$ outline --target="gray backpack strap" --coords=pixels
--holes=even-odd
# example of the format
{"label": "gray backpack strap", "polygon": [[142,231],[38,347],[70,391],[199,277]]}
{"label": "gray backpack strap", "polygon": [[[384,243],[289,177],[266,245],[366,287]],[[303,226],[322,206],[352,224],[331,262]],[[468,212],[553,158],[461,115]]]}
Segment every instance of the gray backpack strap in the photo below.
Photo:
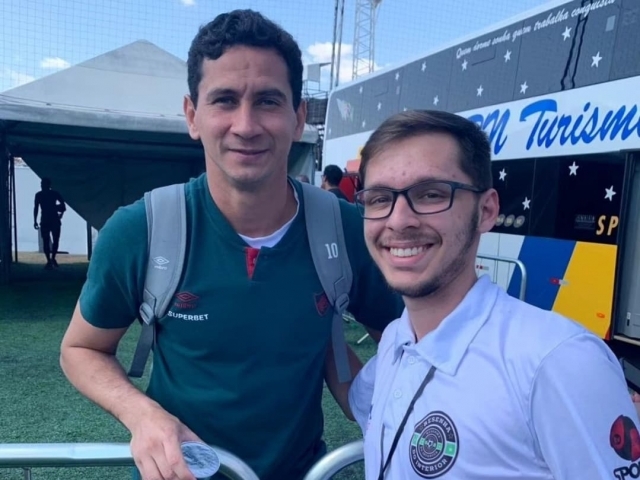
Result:
{"label": "gray backpack strap", "polygon": [[316,270],[324,290],[333,309],[332,332],[332,343],[339,380],[342,384],[352,379],[344,331],[344,323],[343,316],[349,304],[349,294],[352,283],[352,271],[347,252],[344,236],[339,200],[335,195],[310,184],[302,183],[306,223],[311,252]]}
{"label": "gray backpack strap", "polygon": [[183,183],[158,188],[146,193],[144,197],[147,217],[148,237],[148,263],[142,301],[139,311],[142,325],[142,329],[128,375],[137,378],[142,376],[151,350],[155,344],[155,325],[158,320],[165,316],[181,277],[186,247],[186,202]]}

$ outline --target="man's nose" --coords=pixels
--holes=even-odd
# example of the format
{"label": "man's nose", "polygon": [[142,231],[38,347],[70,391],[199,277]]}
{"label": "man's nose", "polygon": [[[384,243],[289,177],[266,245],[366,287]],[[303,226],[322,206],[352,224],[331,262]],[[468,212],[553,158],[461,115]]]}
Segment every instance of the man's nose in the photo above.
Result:
{"label": "man's nose", "polygon": [[412,209],[408,202],[407,198],[403,195],[399,195],[393,208],[393,210],[387,220],[387,227],[397,231],[400,231],[412,227],[417,227],[421,224],[417,214]]}
{"label": "man's nose", "polygon": [[233,122],[231,128],[231,132],[243,138],[250,138],[259,134],[262,130],[257,113],[249,103],[243,103],[238,107],[234,113]]}

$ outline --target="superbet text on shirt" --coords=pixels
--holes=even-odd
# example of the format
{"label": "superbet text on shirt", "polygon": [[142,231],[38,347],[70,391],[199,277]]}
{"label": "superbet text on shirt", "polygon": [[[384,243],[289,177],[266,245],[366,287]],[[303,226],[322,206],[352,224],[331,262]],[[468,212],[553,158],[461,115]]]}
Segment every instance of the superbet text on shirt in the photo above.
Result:
{"label": "superbet text on shirt", "polygon": [[598,480],[607,479],[628,480],[640,477],[640,442],[638,415],[629,395],[620,364],[604,342],[578,324],[554,313],[542,310],[515,299],[483,275],[461,303],[440,325],[417,343],[406,311],[385,330],[377,352],[355,379],[349,393],[349,403],[364,434],[366,480],[377,480],[410,403],[431,367],[435,367],[435,374],[415,402],[384,475],[384,479],[502,480]]}

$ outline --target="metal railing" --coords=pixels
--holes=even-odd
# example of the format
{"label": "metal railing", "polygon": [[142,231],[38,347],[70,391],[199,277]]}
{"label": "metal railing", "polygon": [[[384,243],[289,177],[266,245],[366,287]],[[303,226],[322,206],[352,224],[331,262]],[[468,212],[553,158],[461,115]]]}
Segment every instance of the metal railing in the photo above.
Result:
{"label": "metal railing", "polygon": [[[48,444],[0,444],[0,468],[21,468],[24,472],[24,480],[32,480],[31,468],[54,467],[54,468],[79,467],[134,466],[129,443],[50,443]],[[220,466],[219,473],[231,480],[259,480],[259,478],[247,464],[234,455],[221,448],[213,446],[220,460]]]}
{"label": "metal railing", "polygon": [[[521,274],[520,286],[518,298],[523,301],[525,301],[527,282],[527,275],[526,268],[523,262],[515,258],[506,257],[483,254],[475,257],[482,260],[489,260],[502,263],[509,265],[513,265],[520,270]],[[496,268],[492,277],[493,283],[498,283],[497,277],[498,273]],[[508,287],[508,282],[505,288],[506,290]],[[478,269],[478,265],[476,265],[476,270]],[[508,274],[509,279],[512,277]]]}
{"label": "metal railing", "polygon": [[363,440],[358,440],[342,446],[328,453],[314,465],[304,478],[304,480],[328,480],[345,468],[364,459],[364,447]]}
{"label": "metal railing", "polygon": [[[50,443],[48,444],[0,444],[0,468],[23,468],[25,480],[32,480],[31,468],[116,467],[135,466],[128,443]],[[357,440],[342,446],[328,453],[316,463],[306,475],[303,480],[328,480],[347,467],[364,460],[364,449],[363,440]],[[260,480],[250,467],[237,457],[223,449],[213,446],[220,460],[220,473],[231,480]]]}

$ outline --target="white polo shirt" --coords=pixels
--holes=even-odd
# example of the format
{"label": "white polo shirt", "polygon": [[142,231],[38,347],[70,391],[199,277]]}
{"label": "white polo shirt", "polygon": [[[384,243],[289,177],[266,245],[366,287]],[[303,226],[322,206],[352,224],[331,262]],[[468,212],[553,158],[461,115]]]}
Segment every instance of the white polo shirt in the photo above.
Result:
{"label": "white polo shirt", "polygon": [[539,309],[511,297],[483,275],[461,303],[435,330],[417,343],[406,311],[385,330],[376,355],[365,366],[354,381],[349,393],[350,406],[364,433],[366,480],[377,480],[382,462],[386,459],[394,437],[411,401],[431,366],[435,367],[435,374],[415,403],[385,474],[385,479],[514,480],[554,479],[559,480],[630,480],[640,477],[640,436],[637,429],[638,416],[629,395],[620,365],[605,343],[578,324],[556,314]]}

